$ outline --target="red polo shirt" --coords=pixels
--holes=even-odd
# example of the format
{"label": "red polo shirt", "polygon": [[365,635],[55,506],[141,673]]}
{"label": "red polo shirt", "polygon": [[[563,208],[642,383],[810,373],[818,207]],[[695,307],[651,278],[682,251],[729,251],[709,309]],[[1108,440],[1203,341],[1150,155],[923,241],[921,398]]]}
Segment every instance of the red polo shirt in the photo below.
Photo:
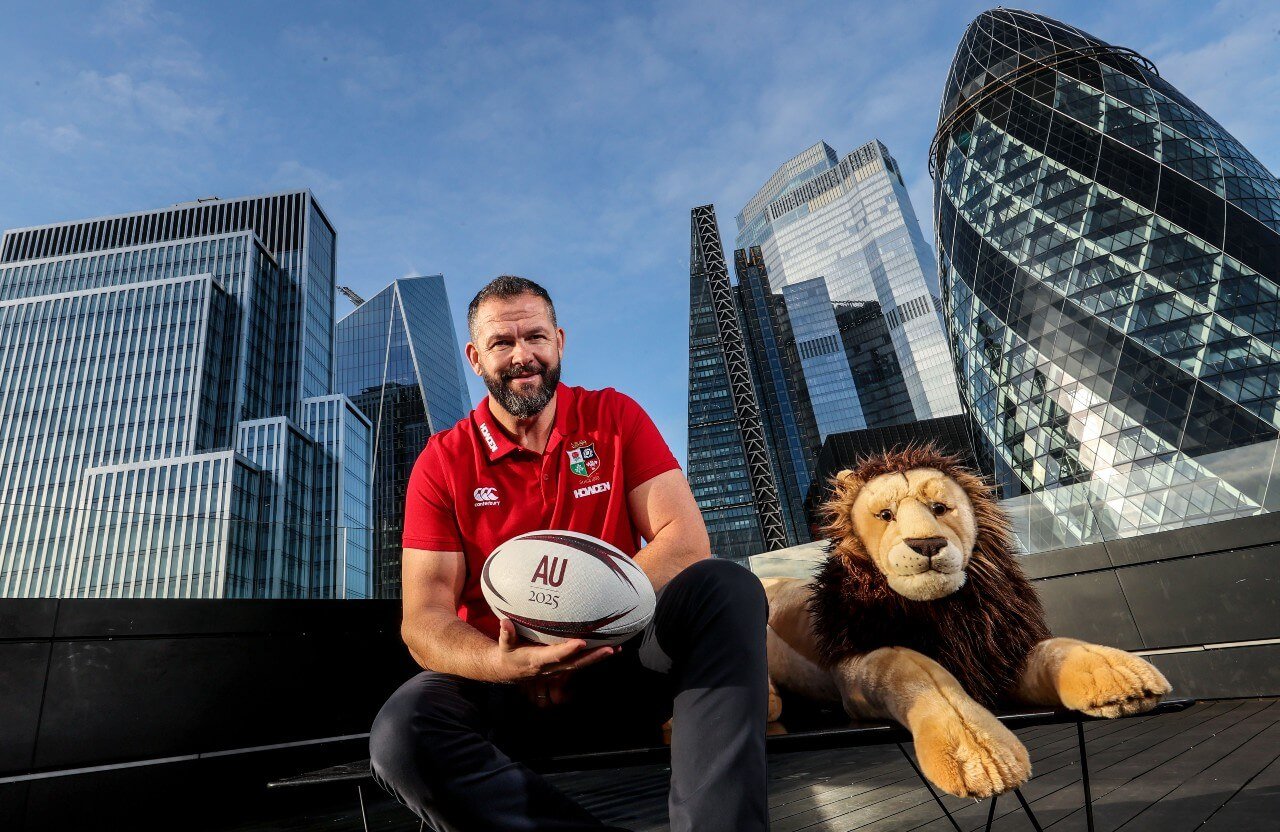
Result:
{"label": "red polo shirt", "polygon": [[555,422],[545,451],[540,455],[517,445],[506,435],[491,414],[487,396],[465,420],[431,437],[416,461],[406,492],[403,547],[464,554],[467,572],[458,610],[459,617],[496,639],[499,624],[480,591],[479,576],[486,556],[503,542],[519,534],[542,529],[562,529],[593,535],[634,556],[642,540],[632,521],[627,502],[627,493],[647,480],[680,466],[650,418],[635,401],[611,388],[596,391],[559,384]]}

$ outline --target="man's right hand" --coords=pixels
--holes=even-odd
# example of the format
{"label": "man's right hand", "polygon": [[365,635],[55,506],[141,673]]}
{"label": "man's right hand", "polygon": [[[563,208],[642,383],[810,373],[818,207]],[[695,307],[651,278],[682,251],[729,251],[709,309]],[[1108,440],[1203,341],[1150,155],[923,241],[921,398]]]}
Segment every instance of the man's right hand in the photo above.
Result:
{"label": "man's right hand", "polygon": [[618,652],[619,648],[609,645],[588,650],[585,640],[577,639],[554,645],[541,645],[521,641],[512,622],[506,619],[499,619],[500,628],[495,660],[496,674],[501,681],[516,682],[576,670],[602,660]]}

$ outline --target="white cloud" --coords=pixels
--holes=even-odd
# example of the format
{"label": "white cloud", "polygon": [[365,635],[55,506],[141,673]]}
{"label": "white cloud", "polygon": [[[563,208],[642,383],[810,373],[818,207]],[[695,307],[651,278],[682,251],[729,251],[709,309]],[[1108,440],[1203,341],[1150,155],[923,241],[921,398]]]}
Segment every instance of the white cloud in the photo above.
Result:
{"label": "white cloud", "polygon": [[106,75],[94,70],[87,70],[80,73],[70,91],[72,101],[77,103],[76,109],[85,114],[94,114],[107,124],[120,128],[144,131],[155,127],[169,133],[208,137],[220,128],[225,112],[216,104],[202,100],[203,96],[191,90],[183,90],[153,77],[137,78],[123,71]]}
{"label": "white cloud", "polygon": [[116,38],[123,37],[149,30],[164,22],[162,13],[158,12],[151,0],[113,0],[104,4],[94,19],[90,30],[92,34]]}
{"label": "white cloud", "polygon": [[337,198],[346,189],[343,181],[318,168],[304,164],[297,160],[287,160],[279,163],[271,177],[270,186],[277,189],[310,188],[322,205],[330,204],[325,200]]}
{"label": "white cloud", "polygon": [[5,132],[31,140],[36,145],[49,148],[59,153],[68,154],[81,150],[93,143],[73,124],[50,124],[37,118],[25,118],[7,125]]}

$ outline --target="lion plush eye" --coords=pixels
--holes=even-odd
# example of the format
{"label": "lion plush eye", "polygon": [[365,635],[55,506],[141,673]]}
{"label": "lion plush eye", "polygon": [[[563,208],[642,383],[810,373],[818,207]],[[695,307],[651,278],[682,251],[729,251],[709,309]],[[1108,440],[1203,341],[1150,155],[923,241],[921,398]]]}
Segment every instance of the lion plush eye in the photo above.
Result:
{"label": "lion plush eye", "polygon": [[880,511],[875,515],[884,522],[889,522],[893,520],[894,515],[890,509],[887,508]]}
{"label": "lion plush eye", "polygon": [[931,507],[932,513],[936,516],[941,516],[949,510],[948,506],[939,502],[934,502]]}

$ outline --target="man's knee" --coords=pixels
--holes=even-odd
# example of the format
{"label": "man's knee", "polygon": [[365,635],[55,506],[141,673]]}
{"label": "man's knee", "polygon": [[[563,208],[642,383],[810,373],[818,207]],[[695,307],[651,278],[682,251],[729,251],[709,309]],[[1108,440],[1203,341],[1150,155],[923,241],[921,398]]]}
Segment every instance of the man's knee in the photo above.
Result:
{"label": "man's knee", "polygon": [[683,610],[677,617],[693,616],[704,626],[726,625],[730,632],[741,631],[742,637],[751,641],[757,629],[762,640],[767,619],[768,606],[763,586],[757,577],[747,569],[730,561],[712,558],[699,561],[688,567],[672,579],[667,589],[677,601],[675,606]]}
{"label": "man's knee", "polygon": [[762,583],[751,571],[729,560],[708,558],[696,562],[682,571],[672,580],[672,584],[686,584],[701,595],[728,597],[742,604],[764,608],[766,600]]}
{"label": "man's knee", "polygon": [[422,769],[432,756],[421,752],[432,745],[431,735],[441,731],[466,730],[461,706],[465,705],[455,677],[429,672],[425,672],[411,679],[395,691],[379,711],[370,730],[370,758],[372,771],[384,784],[395,787],[409,779],[418,780],[428,774]]}

